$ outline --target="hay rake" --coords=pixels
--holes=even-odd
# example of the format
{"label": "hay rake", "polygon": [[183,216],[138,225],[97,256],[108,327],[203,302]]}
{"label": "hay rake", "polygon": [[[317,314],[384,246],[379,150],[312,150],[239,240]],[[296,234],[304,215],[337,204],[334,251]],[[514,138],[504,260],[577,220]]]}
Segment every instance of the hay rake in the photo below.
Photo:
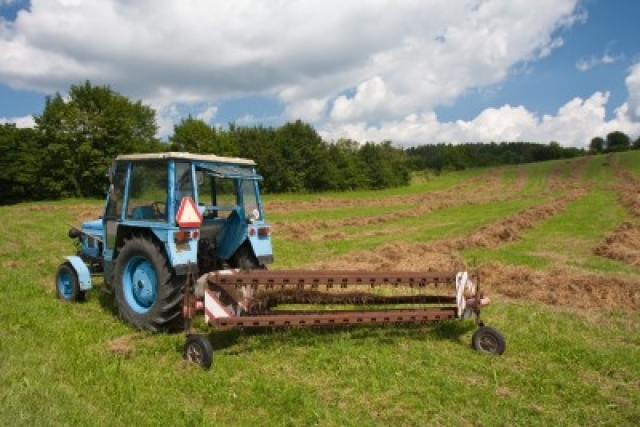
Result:
{"label": "hay rake", "polygon": [[474,317],[478,328],[472,337],[472,346],[483,353],[502,354],[505,350],[505,338],[495,329],[484,325],[480,315],[481,308],[491,303],[480,291],[479,273],[461,272],[384,272],[292,270],[275,271],[261,270],[244,271],[236,269],[211,272],[196,280],[193,276],[185,283],[184,314],[187,339],[183,349],[185,359],[209,369],[213,359],[213,349],[206,335],[192,333],[191,326],[195,314],[201,310],[207,325],[219,328],[247,327],[258,328],[328,326],[363,324],[419,323],[443,321]]}

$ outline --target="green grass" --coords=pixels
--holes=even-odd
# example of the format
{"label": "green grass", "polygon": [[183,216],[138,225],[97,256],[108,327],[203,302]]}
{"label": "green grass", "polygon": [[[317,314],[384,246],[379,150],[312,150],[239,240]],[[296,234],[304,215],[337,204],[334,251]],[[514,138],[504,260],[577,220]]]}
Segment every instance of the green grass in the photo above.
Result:
{"label": "green grass", "polygon": [[612,170],[602,162],[602,155],[591,159],[583,177],[584,181],[595,187],[584,196],[570,203],[565,211],[536,226],[534,229],[524,232],[521,239],[514,243],[502,246],[495,250],[473,248],[462,252],[466,258],[483,262],[495,260],[510,264],[527,266],[540,269],[556,264],[571,265],[602,272],[618,272],[640,274],[640,268],[631,266],[614,261],[594,256],[592,251],[607,233],[614,230],[621,222],[630,219],[624,207],[617,204],[617,195],[610,188],[616,182]]}
{"label": "green grass", "polygon": [[[213,368],[205,372],[181,360],[182,335],[157,335],[133,331],[114,317],[111,298],[94,288],[85,304],[64,304],[55,299],[53,284],[54,273],[63,256],[76,252],[72,240],[66,236],[68,224],[101,206],[101,201],[73,200],[0,207],[0,350],[0,421],[4,425],[125,425],[342,426],[437,425],[591,425],[632,426],[640,424],[640,312],[576,310],[496,297],[482,315],[487,323],[500,329],[507,338],[507,352],[501,357],[489,357],[470,350],[469,342],[475,325],[461,321],[429,325],[250,331],[210,331],[216,353]],[[508,187],[523,169],[528,179],[523,190],[532,196],[479,205],[462,205],[372,226],[327,230],[345,233],[345,240],[301,242],[282,236],[273,236],[279,267],[299,267],[314,259],[371,249],[390,242],[425,242],[464,235],[523,209],[550,200],[542,194],[554,169],[570,170],[574,163],[562,161],[509,167],[499,170],[500,181]],[[482,262],[498,261],[543,269],[560,260],[588,272],[640,274],[640,269],[590,255],[592,246],[629,216],[612,191],[615,170],[602,165],[604,156],[591,157],[581,180],[593,188],[559,214],[525,232],[519,241],[493,250],[470,250],[463,253]],[[313,200],[319,197],[383,197],[443,190],[474,179],[490,171],[474,171],[447,175],[394,191],[337,195],[269,196],[273,200]],[[338,219],[349,217],[352,209],[333,209],[311,212],[301,209],[277,220]],[[621,153],[614,159],[627,169],[639,171],[637,153]],[[362,207],[356,215],[379,216],[380,209]],[[389,233],[377,236],[366,234],[376,228]],[[412,209],[402,205],[388,209]]]}

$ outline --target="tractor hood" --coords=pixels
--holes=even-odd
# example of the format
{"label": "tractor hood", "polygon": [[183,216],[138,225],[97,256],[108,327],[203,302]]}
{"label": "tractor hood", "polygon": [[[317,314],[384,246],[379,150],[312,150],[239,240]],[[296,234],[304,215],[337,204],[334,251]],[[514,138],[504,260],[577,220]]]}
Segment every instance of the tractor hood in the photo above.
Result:
{"label": "tractor hood", "polygon": [[99,238],[99,239],[103,239],[103,223],[101,218],[97,220],[87,221],[82,224],[82,231],[95,236]]}

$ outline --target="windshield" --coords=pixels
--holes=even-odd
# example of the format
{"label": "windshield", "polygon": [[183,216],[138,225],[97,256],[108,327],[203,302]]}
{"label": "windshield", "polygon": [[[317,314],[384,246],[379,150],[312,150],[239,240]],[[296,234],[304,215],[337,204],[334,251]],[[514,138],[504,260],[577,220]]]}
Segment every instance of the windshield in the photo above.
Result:
{"label": "windshield", "polygon": [[251,169],[225,165],[221,166],[206,164],[200,164],[196,166],[197,186],[200,205],[206,207],[202,219],[225,218],[236,208],[240,208],[245,218],[253,220],[260,219],[261,215],[258,201],[257,180],[263,178]]}

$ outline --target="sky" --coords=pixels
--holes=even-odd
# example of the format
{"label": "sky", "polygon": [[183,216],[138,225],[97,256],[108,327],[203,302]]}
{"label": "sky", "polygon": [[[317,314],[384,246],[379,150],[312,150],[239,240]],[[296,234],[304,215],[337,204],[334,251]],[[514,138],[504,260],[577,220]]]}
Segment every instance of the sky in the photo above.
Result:
{"label": "sky", "polygon": [[140,100],[156,110],[160,137],[166,140],[183,117],[196,117],[213,126],[278,126],[296,119],[312,124],[326,142],[346,138],[364,142],[390,141],[404,147],[437,143],[528,141],[586,148],[592,138],[621,130],[634,140],[640,136],[640,34],[637,30],[640,7],[639,0],[245,0],[221,1],[195,0],[0,0],[0,123],[15,123],[20,127],[34,126],[33,116],[42,113],[46,96],[68,91],[72,84],[106,85],[133,101]]}

